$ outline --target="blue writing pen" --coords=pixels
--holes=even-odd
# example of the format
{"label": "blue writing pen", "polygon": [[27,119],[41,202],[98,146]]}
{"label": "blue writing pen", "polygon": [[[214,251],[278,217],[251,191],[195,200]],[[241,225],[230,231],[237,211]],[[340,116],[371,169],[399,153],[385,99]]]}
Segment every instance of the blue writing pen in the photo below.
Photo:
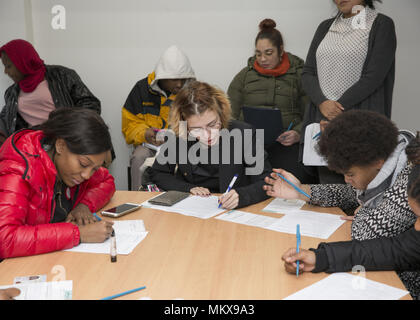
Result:
{"label": "blue writing pen", "polygon": [[144,286],[130,290],[114,295],[107,297],[106,297],[100,300],[111,300],[122,296],[125,295],[142,290],[146,288],[147,287]]}
{"label": "blue writing pen", "polygon": [[[284,132],[286,132],[290,131],[293,125],[293,121],[291,121],[291,124],[290,122],[288,129]],[[281,140],[284,140],[285,137],[283,137],[285,136],[281,137]]]}
{"label": "blue writing pen", "polygon": [[313,140],[314,140],[321,136],[321,130],[320,132],[316,134],[313,138]]}
{"label": "blue writing pen", "polygon": [[309,195],[301,189],[288,180],[282,175],[278,173],[276,173],[277,175],[287,183],[292,186],[295,190],[304,195],[310,199],[311,198],[310,195]]}
{"label": "blue writing pen", "polygon": [[[299,248],[301,243],[300,226],[301,225],[297,224],[296,229],[296,236],[297,244],[296,253],[299,253],[300,249]],[[298,278],[299,274],[299,260],[297,260],[296,265],[297,263],[296,275]]]}
{"label": "blue writing pen", "polygon": [[[235,174],[230,183],[225,193],[224,194],[224,195],[228,193],[232,188],[235,182],[238,177],[238,174]],[[218,208],[220,208],[221,204],[219,200],[219,203]]]}
{"label": "blue writing pen", "polygon": [[102,219],[95,213],[93,213],[93,216],[98,220],[96,221],[101,221]]}

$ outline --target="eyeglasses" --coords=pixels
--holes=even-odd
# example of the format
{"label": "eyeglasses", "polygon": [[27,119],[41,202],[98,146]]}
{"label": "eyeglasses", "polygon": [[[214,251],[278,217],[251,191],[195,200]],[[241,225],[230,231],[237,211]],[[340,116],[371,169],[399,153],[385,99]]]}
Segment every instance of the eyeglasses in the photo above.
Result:
{"label": "eyeglasses", "polygon": [[202,136],[204,133],[204,131],[210,132],[213,130],[219,130],[221,127],[221,122],[215,120],[203,128],[202,127],[189,129],[188,131],[191,136],[196,137]]}

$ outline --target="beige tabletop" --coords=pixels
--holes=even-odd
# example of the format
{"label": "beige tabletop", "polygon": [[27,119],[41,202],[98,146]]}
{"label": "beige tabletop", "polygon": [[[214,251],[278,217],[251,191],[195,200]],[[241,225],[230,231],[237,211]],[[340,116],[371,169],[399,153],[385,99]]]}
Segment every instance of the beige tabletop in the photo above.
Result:
{"label": "beige tabletop", "polygon": [[[138,299],[144,297],[155,299],[271,299],[282,299],[328,276],[326,273],[313,274],[305,273],[299,276],[286,273],[281,258],[286,249],[296,246],[296,236],[219,220],[212,218],[207,220],[145,208],[141,209],[120,218],[120,220],[142,219],[149,234],[129,255],[118,255],[117,263],[110,263],[110,255],[69,252],[57,252],[33,256],[7,259],[0,263],[0,285],[11,285],[15,277],[42,274],[47,274],[47,281],[58,280],[73,280],[73,299],[98,299],[138,287],[147,286],[144,290],[124,296],[118,299]],[[117,191],[106,209],[127,202],[141,203],[157,193],[123,191]],[[395,272],[366,272],[366,278],[406,290]],[[350,239],[350,222],[345,222],[327,241],[341,241]],[[261,212],[271,199],[240,210],[276,217],[281,215]],[[301,248],[316,248],[322,239],[302,237]],[[342,214],[341,210],[334,208],[321,208],[311,207],[311,210],[331,213]],[[404,299],[411,299],[408,294]]]}

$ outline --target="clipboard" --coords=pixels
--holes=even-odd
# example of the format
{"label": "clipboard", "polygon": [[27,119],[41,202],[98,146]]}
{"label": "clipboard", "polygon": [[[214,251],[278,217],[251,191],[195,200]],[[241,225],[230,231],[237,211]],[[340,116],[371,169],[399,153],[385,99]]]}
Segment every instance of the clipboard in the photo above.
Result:
{"label": "clipboard", "polygon": [[264,145],[268,146],[274,143],[279,136],[284,132],[281,110],[274,108],[252,107],[247,106],[243,106],[242,109],[244,121],[252,125],[256,129],[264,129]]}

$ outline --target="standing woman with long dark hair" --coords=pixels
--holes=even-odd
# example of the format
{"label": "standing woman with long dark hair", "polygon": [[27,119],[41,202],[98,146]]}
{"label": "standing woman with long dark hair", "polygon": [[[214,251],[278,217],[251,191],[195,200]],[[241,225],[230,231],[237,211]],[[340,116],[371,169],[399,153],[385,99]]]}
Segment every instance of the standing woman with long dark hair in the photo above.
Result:
{"label": "standing woman with long dark hair", "polygon": [[41,126],[41,130],[26,129],[16,132],[6,140],[0,149],[0,178],[1,182],[0,193],[0,259],[12,257],[33,255],[71,248],[82,242],[102,242],[108,238],[112,231],[112,223],[104,221],[97,222],[92,213],[104,206],[110,199],[115,191],[114,179],[103,166],[112,147],[109,129],[98,114],[91,110],[79,108],[61,108],[50,113],[48,120]]}
{"label": "standing woman with long dark hair", "polygon": [[[377,12],[374,5],[379,0],[333,0],[338,10],[337,17],[326,20],[319,25],[311,44],[302,73],[302,83],[305,91],[311,99],[311,103],[305,115],[304,126],[314,123],[326,121],[323,125],[343,112],[354,109],[360,109],[374,111],[391,118],[393,89],[395,76],[396,35],[393,20],[387,16]],[[320,183],[327,183],[343,182],[343,178],[330,173],[325,167],[319,167]]]}

